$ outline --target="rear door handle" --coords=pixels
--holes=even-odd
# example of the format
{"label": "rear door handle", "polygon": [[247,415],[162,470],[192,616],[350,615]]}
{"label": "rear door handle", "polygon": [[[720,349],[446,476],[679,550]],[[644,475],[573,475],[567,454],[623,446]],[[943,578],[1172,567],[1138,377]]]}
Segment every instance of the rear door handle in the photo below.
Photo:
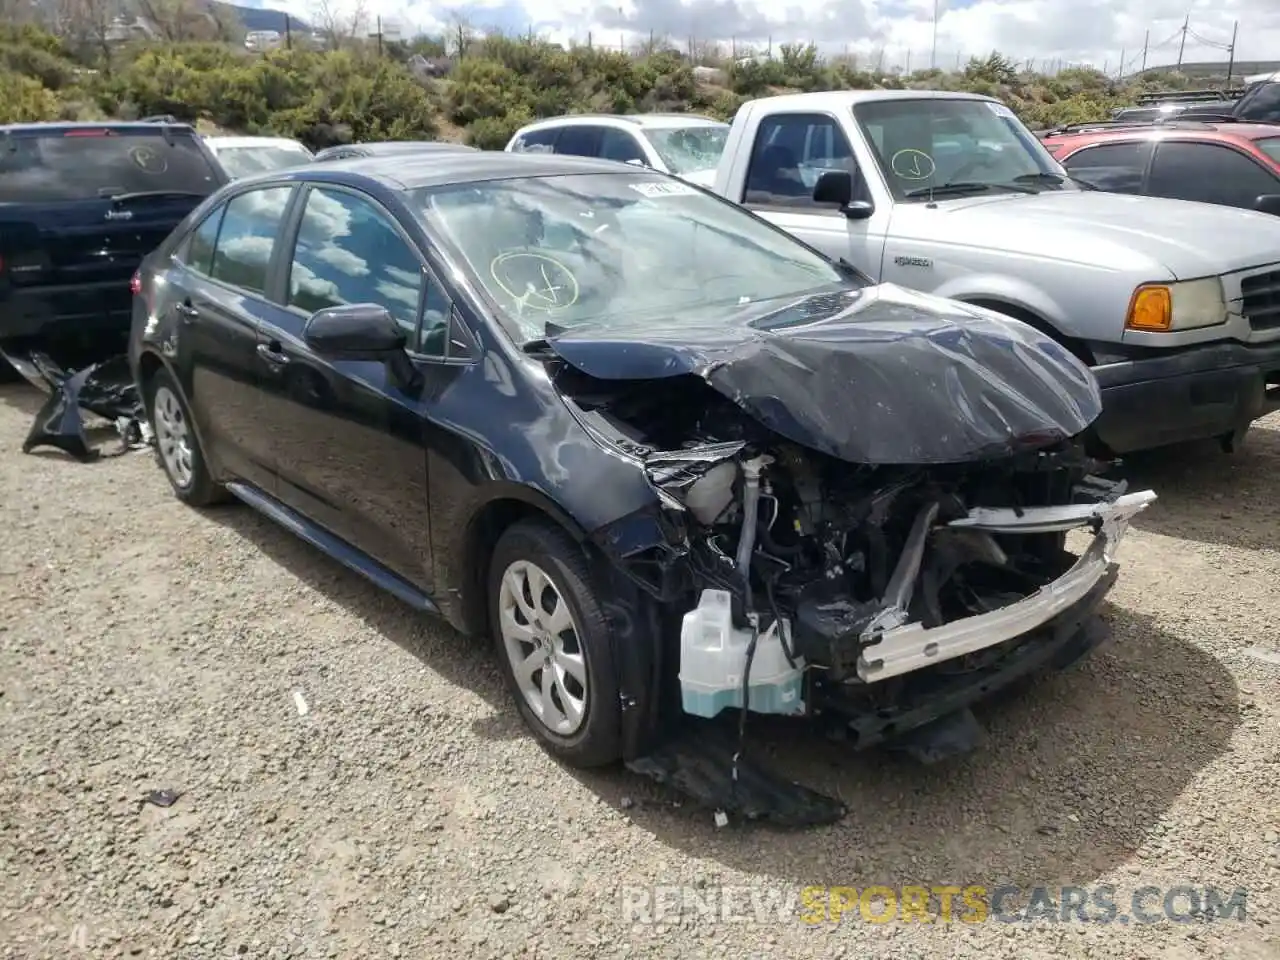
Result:
{"label": "rear door handle", "polygon": [[189,299],[176,305],[176,310],[183,322],[190,322],[199,317],[199,311],[194,306]]}
{"label": "rear door handle", "polygon": [[283,351],[278,342],[258,344],[256,350],[259,356],[270,366],[274,369],[278,369],[286,365],[290,359]]}

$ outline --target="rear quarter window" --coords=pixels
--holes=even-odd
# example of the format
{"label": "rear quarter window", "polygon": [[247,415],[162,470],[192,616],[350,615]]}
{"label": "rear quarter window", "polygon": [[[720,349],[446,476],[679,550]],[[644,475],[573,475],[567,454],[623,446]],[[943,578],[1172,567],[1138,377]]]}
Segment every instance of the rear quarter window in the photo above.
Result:
{"label": "rear quarter window", "polygon": [[32,203],[87,200],[125,193],[156,191],[175,191],[206,195],[212,193],[222,182],[211,161],[191,135],[165,137],[159,133],[121,133],[79,130],[36,135],[22,134],[0,138],[0,202]]}

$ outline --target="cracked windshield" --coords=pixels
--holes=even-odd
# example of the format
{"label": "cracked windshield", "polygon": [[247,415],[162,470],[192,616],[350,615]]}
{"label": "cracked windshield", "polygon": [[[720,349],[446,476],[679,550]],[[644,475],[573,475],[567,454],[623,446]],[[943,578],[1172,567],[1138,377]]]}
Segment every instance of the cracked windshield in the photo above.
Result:
{"label": "cracked windshield", "polygon": [[715,171],[725,147],[729,128],[728,124],[705,124],[696,126],[646,129],[642,132],[671,172],[678,175]]}
{"label": "cracked windshield", "polygon": [[420,189],[414,199],[430,226],[441,234],[498,309],[509,332],[519,343],[543,337],[548,320],[562,326],[680,315],[694,323],[715,311],[801,294],[838,289],[848,281],[828,261],[738,207],[728,205],[689,185],[649,176],[594,174],[484,182],[479,185]]}
{"label": "cracked windshield", "polygon": [[1062,168],[1006,106],[994,101],[940,99],[893,99],[855,104],[854,115],[872,146],[876,161],[897,201],[998,192],[1035,193],[1045,190],[1077,190]]}

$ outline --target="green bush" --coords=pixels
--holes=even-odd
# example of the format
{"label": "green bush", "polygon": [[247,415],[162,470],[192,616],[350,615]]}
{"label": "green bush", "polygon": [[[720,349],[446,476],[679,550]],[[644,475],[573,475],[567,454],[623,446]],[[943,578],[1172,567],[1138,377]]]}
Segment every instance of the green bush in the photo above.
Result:
{"label": "green bush", "polygon": [[[229,130],[296,137],[317,148],[343,139],[428,139],[438,135],[445,120],[473,145],[500,149],[518,127],[536,118],[574,112],[691,111],[729,120],[746,98],[782,92],[867,88],[964,90],[998,96],[1032,127],[1101,119],[1145,89],[1188,87],[1188,79],[1172,73],[1137,85],[1121,85],[1095,70],[1075,69],[1048,76],[1019,71],[1014,61],[997,53],[971,59],[962,72],[919,71],[907,77],[868,72],[850,58],[823,60],[812,45],[783,44],[774,60],[726,64],[724,85],[699,87],[689,61],[671,50],[636,58],[612,51],[495,36],[474,41],[447,79],[418,81],[399,60],[377,56],[369,45],[354,51],[280,50],[256,57],[228,44],[201,42],[165,43],[134,42],[105,52],[93,43],[81,50],[33,27],[0,26],[0,117],[12,119],[59,119],[88,114],[128,118],[167,112],[190,122],[204,120]],[[444,48],[427,43],[418,47],[434,54]]]}

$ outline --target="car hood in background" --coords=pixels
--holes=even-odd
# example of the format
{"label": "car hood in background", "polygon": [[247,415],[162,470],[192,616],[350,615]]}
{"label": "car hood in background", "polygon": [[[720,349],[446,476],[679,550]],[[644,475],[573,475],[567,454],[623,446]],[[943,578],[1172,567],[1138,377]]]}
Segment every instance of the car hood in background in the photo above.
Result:
{"label": "car hood in background", "polygon": [[917,201],[895,205],[890,235],[897,239],[980,248],[1132,272],[1144,281],[1164,279],[1152,272],[1163,267],[1176,279],[1192,279],[1280,262],[1280,217],[1213,204],[1093,191],[1046,191],[1036,195],[996,194],[939,201],[935,209]]}
{"label": "car hood in background", "polygon": [[1042,445],[1081,433],[1101,412],[1100,393],[1092,372],[1063,347],[1026,325],[980,309],[883,283],[877,287],[809,296],[766,314],[757,305],[736,315],[547,328],[546,342],[555,355],[587,375],[604,380],[649,380],[689,374],[698,376],[765,426],[792,441],[851,462],[882,464],[954,463],[1003,456],[1018,448]]}

